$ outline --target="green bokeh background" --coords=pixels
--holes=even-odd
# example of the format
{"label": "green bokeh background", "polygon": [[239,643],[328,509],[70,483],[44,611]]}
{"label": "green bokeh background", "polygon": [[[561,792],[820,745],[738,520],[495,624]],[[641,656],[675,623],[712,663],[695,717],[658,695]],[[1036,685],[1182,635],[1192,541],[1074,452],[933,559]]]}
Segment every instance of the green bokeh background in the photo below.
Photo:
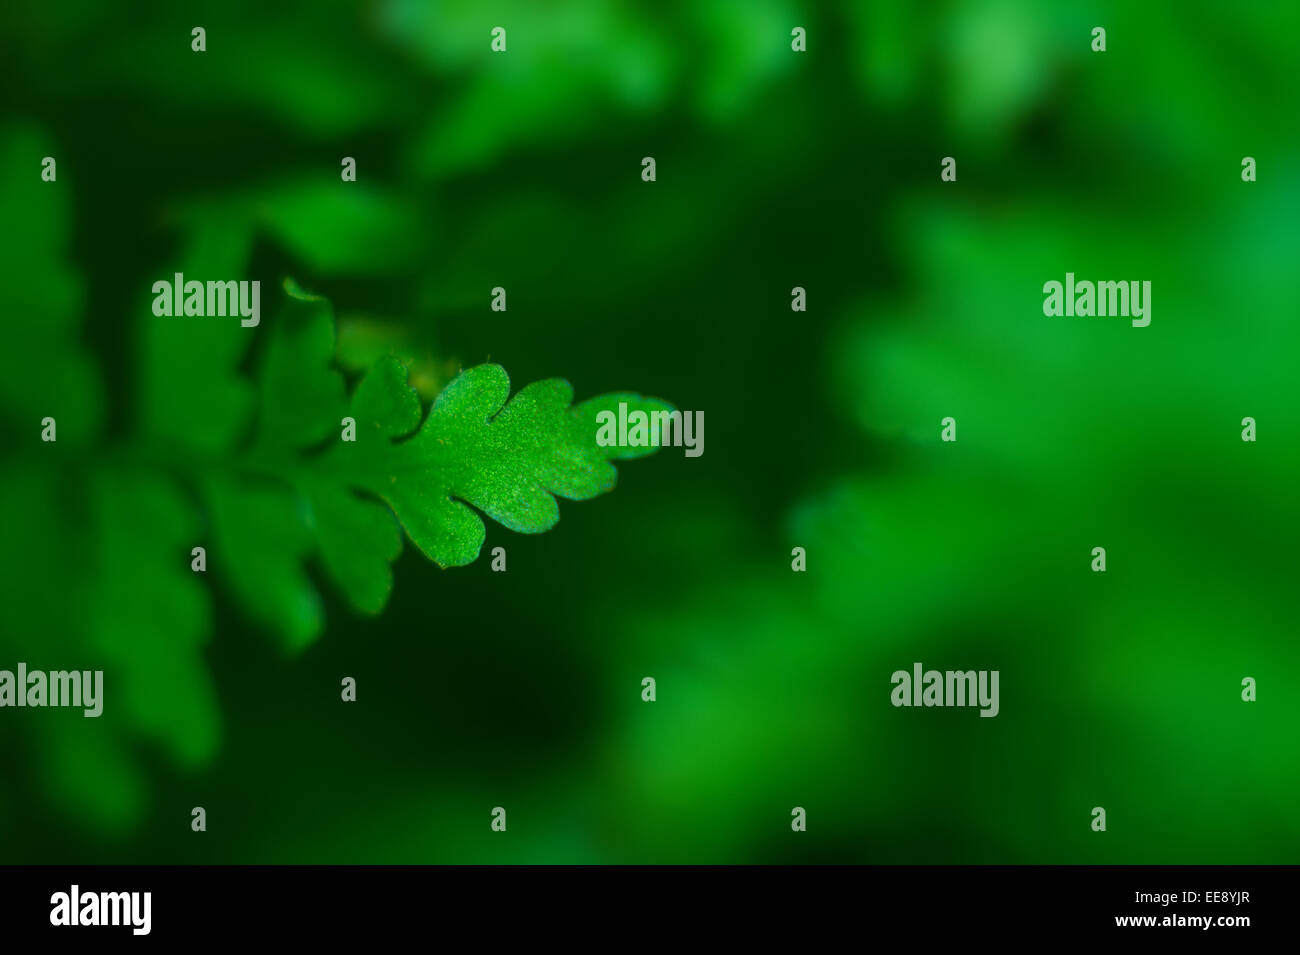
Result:
{"label": "green bokeh background", "polygon": [[[1,12],[4,340],[0,371],[0,667],[104,667],[105,716],[91,721],[70,710],[0,709],[0,862],[1012,862],[1231,863],[1300,861],[1299,593],[1300,337],[1300,82],[1295,4],[797,2],[790,0],[193,3],[22,2]],[[299,651],[270,635],[216,573],[190,575],[187,554],[212,519],[167,469],[179,447],[220,456],[239,444],[239,379],[253,364],[285,275],[336,304],[340,367],[354,375],[382,353],[402,356],[427,400],[462,366],[499,361],[516,385],[563,375],[581,398],[633,390],[706,412],[705,454],[623,462],[614,494],[562,507],[553,532],[521,537],[489,522],[486,547],[505,546],[510,570],[439,569],[406,545],[386,611],[358,616],[323,582],[322,633]],[[224,354],[199,323],[151,325],[148,288],[184,263],[192,275],[263,280],[263,323],[246,354]],[[1001,713],[890,707],[890,673],[912,665],[1001,671]],[[1043,317],[1041,284],[1070,270],[1080,278],[1151,280],[1152,323]],[[38,441],[44,415],[58,416],[58,444]],[[153,689],[115,698],[131,671]],[[358,183],[338,181],[342,156],[357,158]],[[358,703],[339,702],[341,677],[357,678]],[[958,182],[940,182],[941,157],[957,157]],[[791,27],[808,29],[808,52],[790,52]],[[1092,547],[1107,547],[1108,572],[1090,573]],[[508,809],[508,832],[489,830],[491,807]],[[790,311],[791,287],[808,289],[808,312]],[[489,51],[492,27],[508,29],[506,54]],[[45,155],[58,158],[57,184],[38,178]],[[808,572],[790,572],[793,546],[807,548]],[[209,831],[190,832],[190,807],[202,805]],[[958,419],[958,443],[938,439],[946,415]],[[658,679],[658,701],[641,702],[641,677]],[[1258,160],[1258,182],[1241,182],[1242,156]],[[1090,51],[1092,27],[1107,28],[1108,52]],[[1240,441],[1242,417],[1258,420],[1259,441]],[[790,831],[793,806],[808,810],[808,832]],[[488,309],[496,285],[508,289],[508,312]],[[191,27],[207,29],[207,52],[190,51]],[[1244,676],[1258,680],[1258,702],[1240,701]],[[1107,832],[1090,830],[1092,807],[1106,807]],[[657,158],[657,182],[640,180],[645,155]]]}

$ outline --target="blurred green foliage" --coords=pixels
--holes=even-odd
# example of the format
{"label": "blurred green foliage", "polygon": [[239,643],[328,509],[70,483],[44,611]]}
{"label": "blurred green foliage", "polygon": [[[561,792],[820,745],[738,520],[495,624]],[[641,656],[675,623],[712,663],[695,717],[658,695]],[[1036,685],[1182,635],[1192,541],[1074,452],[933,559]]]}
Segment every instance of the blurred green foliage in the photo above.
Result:
{"label": "blurred green foliage", "polygon": [[[455,2],[134,4],[129,20],[108,3],[15,4],[0,14],[0,69],[17,96],[0,139],[8,315],[0,390],[4,442],[1,662],[81,654],[86,631],[121,689],[98,721],[38,710],[0,719],[0,855],[15,861],[485,861],[1294,862],[1300,842],[1300,654],[1295,650],[1296,406],[1300,160],[1294,6],[1195,3],[899,2]],[[188,541],[225,525],[266,532],[281,492],[157,487],[121,449],[198,460],[249,440],[268,344],[246,353],[212,326],[154,320],[146,290],[174,271],[267,279],[292,274],[339,309],[335,364],[352,377],[394,355],[428,401],[465,365],[499,361],[521,382],[564,374],[587,395],[635,385],[709,417],[704,457],[663,453],[623,475],[628,491],[567,511],[560,533],[514,538],[489,524],[486,543],[510,550],[507,574],[477,564],[446,573],[408,551],[384,614],[355,616],[315,580],[330,562],[298,562],[310,542],[282,536],[298,602],[263,614],[289,633],[325,635],[292,657],[267,644],[236,610],[275,568],[199,588],[184,562]],[[1001,715],[889,707],[889,674],[913,663],[1002,671]],[[1153,281],[1152,324],[1043,317],[1041,286],[1064,275]],[[336,561],[382,552],[392,543],[339,527]],[[374,607],[384,581],[348,571],[352,604]],[[60,442],[37,451],[34,422],[57,416]],[[43,155],[59,157],[58,187],[38,180]],[[209,832],[188,832],[190,806],[208,808]],[[503,838],[486,825],[496,804],[511,813]],[[343,675],[358,678],[358,703],[338,702]],[[495,285],[509,288],[509,312],[487,309]],[[507,27],[508,53],[490,53],[489,30]],[[790,832],[791,807],[808,808],[809,832]],[[790,53],[791,27],[808,29],[808,53]],[[357,158],[358,182],[336,180],[343,156]],[[791,547],[808,549],[808,573],[790,573]],[[788,310],[794,285],[808,288],[808,313]],[[957,417],[959,442],[938,442],[945,415]],[[1096,545],[1108,548],[1107,574],[1087,571]],[[941,157],[957,157],[958,182],[939,181]],[[1241,677],[1259,681],[1259,702],[1240,702]],[[1242,156],[1259,160],[1259,182],[1240,181]],[[1259,421],[1259,442],[1239,441],[1245,415]],[[657,677],[658,702],[640,702],[644,675]],[[658,182],[639,180],[644,155],[657,157]],[[1108,28],[1108,52],[1090,52],[1095,25]],[[207,28],[208,52],[189,51],[195,25]],[[1108,832],[1088,828],[1096,805],[1107,807]]]}

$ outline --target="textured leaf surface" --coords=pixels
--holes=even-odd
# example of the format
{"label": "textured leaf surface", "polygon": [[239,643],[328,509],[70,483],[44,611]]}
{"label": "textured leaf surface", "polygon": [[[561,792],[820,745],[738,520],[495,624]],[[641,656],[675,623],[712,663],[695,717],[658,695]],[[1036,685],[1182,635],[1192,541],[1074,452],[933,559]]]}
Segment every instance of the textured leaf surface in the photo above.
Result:
{"label": "textured leaf surface", "polygon": [[[482,514],[519,533],[544,533],[559,521],[559,499],[586,500],[613,489],[618,476],[610,459],[639,456],[656,448],[600,447],[595,441],[597,412],[627,403],[628,411],[672,410],[666,402],[631,394],[609,394],[573,406],[573,387],[562,379],[531,383],[511,398],[508,374],[499,365],[485,364],[464,371],[447,385],[426,415],[403,362],[391,356],[381,358],[348,397],[341,374],[332,367],[334,324],[329,303],[288,283],[288,305],[275,327],[261,366],[258,420],[251,447],[238,466],[244,477],[208,480],[205,491],[230,583],[257,618],[296,648],[314,639],[322,624],[320,601],[301,563],[315,553],[353,607],[375,614],[385,606],[392,584],[390,564],[400,553],[403,533],[428,557],[444,568],[468,564],[478,557],[486,534]],[[355,441],[342,441],[343,419],[355,420]],[[287,483],[297,495],[263,482],[268,478]]]}

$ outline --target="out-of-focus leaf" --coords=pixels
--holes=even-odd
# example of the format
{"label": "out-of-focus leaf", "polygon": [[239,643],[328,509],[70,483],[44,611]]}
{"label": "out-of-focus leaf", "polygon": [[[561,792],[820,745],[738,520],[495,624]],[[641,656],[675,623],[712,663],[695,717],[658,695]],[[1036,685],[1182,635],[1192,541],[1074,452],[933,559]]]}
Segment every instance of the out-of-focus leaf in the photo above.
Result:
{"label": "out-of-focus leaf", "polygon": [[68,261],[72,222],[70,169],[65,161],[53,183],[42,180],[42,160],[59,152],[47,135],[28,126],[13,126],[0,130],[0,208],[4,209],[5,227],[12,236],[0,258],[0,282],[6,290],[6,302],[0,322],[5,344],[0,350],[0,416],[23,444],[33,448],[40,443],[42,418],[56,419],[58,443],[46,445],[47,452],[59,451],[83,443],[96,434],[104,414],[99,372],[79,341],[84,294],[82,279]]}
{"label": "out-of-focus leaf", "polygon": [[250,230],[262,230],[315,275],[384,275],[407,270],[425,255],[431,215],[408,199],[365,181],[366,171],[362,165],[360,182],[344,182],[337,167],[326,172],[305,170],[295,177],[187,204],[180,217],[187,222],[241,223]]}

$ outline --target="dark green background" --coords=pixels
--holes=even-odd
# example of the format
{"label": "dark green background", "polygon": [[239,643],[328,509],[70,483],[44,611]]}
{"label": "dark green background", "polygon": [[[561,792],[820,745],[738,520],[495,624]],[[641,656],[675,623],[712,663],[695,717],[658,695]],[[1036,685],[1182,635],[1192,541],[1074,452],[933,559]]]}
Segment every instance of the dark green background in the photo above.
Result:
{"label": "dark green background", "polygon": [[[160,354],[147,348],[148,291],[198,235],[239,229],[255,243],[246,277],[263,280],[263,332],[283,275],[333,299],[341,320],[339,365],[354,373],[385,350],[404,356],[427,399],[460,367],[499,361],[516,385],[563,375],[579,397],[632,389],[706,412],[705,454],[624,461],[612,496],[563,505],[554,531],[528,538],[489,523],[486,547],[506,546],[510,570],[439,569],[406,545],[389,607],[373,620],[353,614],[325,584],[325,632],[301,654],[286,653],[211,572],[207,640],[176,698],[134,723],[117,703],[111,666],[101,720],[66,710],[0,709],[0,862],[1295,862],[1300,845],[1297,611],[1300,140],[1294,4],[797,2],[793,0],[108,3],[11,3],[0,13],[4,251],[0,668],[93,666],[104,652],[154,665],[139,634],[170,571],[138,561],[130,525],[113,537],[86,514],[97,471],[149,448],[141,425],[165,407],[186,409],[196,442],[215,435],[201,339]],[[890,707],[890,673],[912,665],[1001,671],[1001,713]],[[1042,316],[1042,284],[1070,270],[1080,278],[1152,281],[1152,323]],[[85,592],[111,580],[133,599],[104,643],[78,636]],[[174,529],[177,568],[207,517],[192,507]],[[39,442],[40,417],[60,410],[58,447]],[[958,443],[939,443],[940,418],[958,419]],[[357,158],[358,183],[339,182],[340,157]],[[358,679],[358,703],[339,702],[341,677]],[[1108,573],[1089,572],[1092,547],[1107,547]],[[508,52],[490,53],[491,27],[507,27]],[[489,831],[492,806],[508,809],[508,833]],[[790,52],[791,27],[808,29],[808,53]],[[791,547],[808,549],[808,573],[790,572]],[[58,158],[57,184],[38,179],[44,155]],[[957,157],[958,182],[940,182],[941,157]],[[807,808],[808,832],[790,831],[791,807]],[[1090,51],[1092,27],[1107,27],[1108,52]],[[789,310],[794,285],[808,289],[808,312]],[[1242,156],[1257,158],[1258,182],[1241,182]],[[207,52],[190,52],[191,27],[207,29]],[[1258,420],[1258,443],[1239,440],[1244,416]],[[496,285],[508,289],[508,312],[488,309]],[[1244,676],[1258,680],[1258,703],[1239,699]],[[645,675],[658,679],[658,702],[639,699]],[[189,830],[195,805],[207,808],[208,832]],[[640,180],[645,155],[658,160],[658,182]],[[1092,807],[1106,807],[1107,832],[1090,830]]]}

